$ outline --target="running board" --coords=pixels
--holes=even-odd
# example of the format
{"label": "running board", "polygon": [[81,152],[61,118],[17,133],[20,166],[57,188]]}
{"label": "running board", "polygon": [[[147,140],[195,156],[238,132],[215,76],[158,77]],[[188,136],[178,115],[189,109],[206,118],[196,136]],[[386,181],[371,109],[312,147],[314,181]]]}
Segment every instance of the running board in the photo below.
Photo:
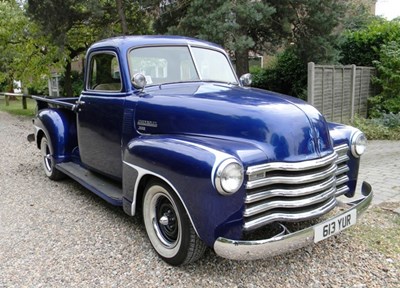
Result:
{"label": "running board", "polygon": [[71,162],[65,162],[63,163],[56,164],[56,169],[57,169],[65,174],[75,180],[83,186],[111,204],[117,206],[122,206],[122,188],[121,184],[106,178],[96,173],[94,173],[75,163]]}

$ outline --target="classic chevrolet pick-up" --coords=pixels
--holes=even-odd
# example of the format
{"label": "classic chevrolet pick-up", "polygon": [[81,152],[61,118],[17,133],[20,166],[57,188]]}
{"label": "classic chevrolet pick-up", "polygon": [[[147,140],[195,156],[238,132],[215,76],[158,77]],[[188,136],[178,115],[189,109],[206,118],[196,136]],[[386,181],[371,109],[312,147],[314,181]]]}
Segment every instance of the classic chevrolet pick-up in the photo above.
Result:
{"label": "classic chevrolet pick-up", "polygon": [[142,214],[145,228],[150,242],[161,258],[171,265],[181,265],[199,259],[208,245],[221,257],[240,260],[269,257],[318,242],[355,224],[362,212],[370,205],[372,198],[372,187],[364,181],[360,196],[355,196],[360,157],[365,149],[366,139],[363,133],[353,127],[327,122],[315,108],[298,99],[272,92],[247,87],[250,79],[248,74],[238,79],[226,53],[215,44],[185,37],[143,36],[129,36],[109,39],[93,44],[87,52],[84,88],[79,98],[53,98],[37,97],[38,111],[34,121],[35,133],[32,138],[41,152],[44,171],[49,178],[55,180],[68,176],[113,205],[121,206],[128,215]]}

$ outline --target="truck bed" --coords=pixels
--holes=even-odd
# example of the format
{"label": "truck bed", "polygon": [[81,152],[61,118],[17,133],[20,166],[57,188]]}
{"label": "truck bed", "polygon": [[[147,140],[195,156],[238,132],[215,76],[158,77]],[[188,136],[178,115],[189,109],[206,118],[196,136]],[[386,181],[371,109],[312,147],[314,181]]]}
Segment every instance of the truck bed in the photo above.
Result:
{"label": "truck bed", "polygon": [[38,109],[40,110],[49,107],[53,107],[66,108],[72,111],[76,111],[76,102],[78,99],[77,97],[67,98],[48,98],[45,96],[32,96],[32,98],[36,100],[38,105]]}

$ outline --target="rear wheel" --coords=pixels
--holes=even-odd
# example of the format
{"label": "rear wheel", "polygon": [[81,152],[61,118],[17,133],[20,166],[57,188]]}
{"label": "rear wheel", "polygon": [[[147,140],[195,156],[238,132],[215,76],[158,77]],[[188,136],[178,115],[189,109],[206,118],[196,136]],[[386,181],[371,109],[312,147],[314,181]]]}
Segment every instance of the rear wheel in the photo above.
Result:
{"label": "rear wheel", "polygon": [[202,256],[206,248],[205,244],[201,240],[197,235],[182,204],[170,187],[161,182],[153,181],[147,185],[143,199],[143,218],[147,234],[153,247],[162,259],[171,265],[177,266],[196,261]]}
{"label": "rear wheel", "polygon": [[65,177],[65,175],[61,172],[55,168],[55,163],[53,157],[53,149],[46,137],[44,136],[41,141],[41,149],[42,161],[45,174],[51,179],[54,180],[59,180]]}

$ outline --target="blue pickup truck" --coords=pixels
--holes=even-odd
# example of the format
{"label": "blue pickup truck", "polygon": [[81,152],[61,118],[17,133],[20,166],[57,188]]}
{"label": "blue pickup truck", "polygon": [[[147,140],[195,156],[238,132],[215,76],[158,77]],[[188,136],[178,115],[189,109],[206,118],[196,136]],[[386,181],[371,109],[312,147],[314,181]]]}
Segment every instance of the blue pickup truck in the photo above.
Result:
{"label": "blue pickup truck", "polygon": [[355,197],[360,158],[365,149],[366,139],[363,133],[353,127],[327,122],[315,108],[298,99],[272,92],[247,87],[250,82],[249,74],[238,78],[226,53],[217,45],[191,38],[167,36],[131,36],[108,39],[93,44],[87,52],[84,88],[79,98],[55,98],[35,97],[39,110],[33,121],[35,129],[34,140],[41,152],[44,172],[53,181],[68,176],[113,205],[120,206],[130,216],[141,214],[148,237],[157,254],[170,265],[182,265],[199,259],[207,247],[212,247],[217,254],[228,259],[247,260],[269,257],[321,241],[355,224],[372,200],[372,187],[364,181],[360,195]]}

